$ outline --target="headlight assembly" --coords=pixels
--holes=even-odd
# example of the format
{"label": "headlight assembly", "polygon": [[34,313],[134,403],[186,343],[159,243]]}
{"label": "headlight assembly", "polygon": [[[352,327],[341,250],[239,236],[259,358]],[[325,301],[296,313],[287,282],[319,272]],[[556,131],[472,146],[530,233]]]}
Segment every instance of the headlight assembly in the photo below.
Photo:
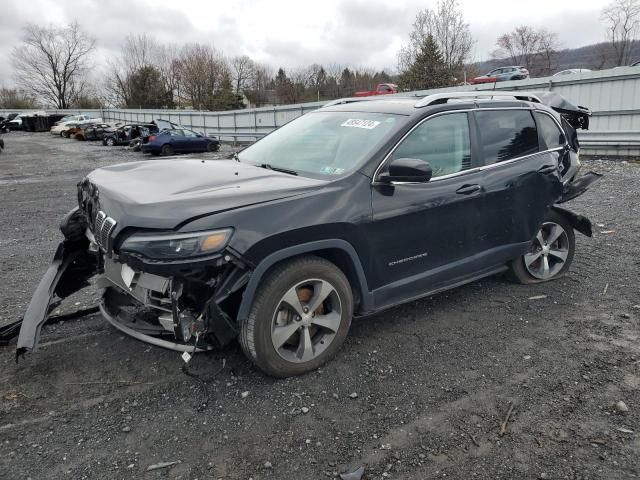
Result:
{"label": "headlight assembly", "polygon": [[135,234],[125,239],[120,248],[121,252],[137,253],[146,257],[159,260],[167,260],[201,256],[218,252],[226,246],[234,229],[229,228],[220,230],[177,234]]}

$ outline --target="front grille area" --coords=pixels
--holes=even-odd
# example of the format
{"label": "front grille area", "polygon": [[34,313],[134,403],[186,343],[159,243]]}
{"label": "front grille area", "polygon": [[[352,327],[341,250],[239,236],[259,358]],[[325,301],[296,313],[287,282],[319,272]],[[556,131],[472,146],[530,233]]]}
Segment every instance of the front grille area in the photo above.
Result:
{"label": "front grille area", "polygon": [[96,217],[93,233],[97,244],[99,245],[104,252],[110,252],[110,236],[117,222],[112,218],[107,216],[103,211],[99,211]]}

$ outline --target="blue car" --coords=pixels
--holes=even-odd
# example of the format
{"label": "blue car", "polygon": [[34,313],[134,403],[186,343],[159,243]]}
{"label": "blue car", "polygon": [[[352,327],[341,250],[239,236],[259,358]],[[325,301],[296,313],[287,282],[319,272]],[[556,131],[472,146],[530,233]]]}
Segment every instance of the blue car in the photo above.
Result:
{"label": "blue car", "polygon": [[216,139],[209,138],[190,130],[182,129],[171,129],[162,131],[150,136],[148,142],[142,145],[142,151],[145,153],[150,153],[154,155],[163,155],[167,156],[177,153],[214,152],[219,150],[220,146],[220,142]]}

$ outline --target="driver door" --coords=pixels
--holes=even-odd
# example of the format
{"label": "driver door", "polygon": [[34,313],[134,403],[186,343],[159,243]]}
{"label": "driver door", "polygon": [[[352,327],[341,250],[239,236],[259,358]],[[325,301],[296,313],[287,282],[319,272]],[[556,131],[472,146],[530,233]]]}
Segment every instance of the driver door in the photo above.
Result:
{"label": "driver door", "polygon": [[[425,183],[393,182],[389,185],[374,184],[372,188],[372,206],[373,214],[370,236],[374,261],[376,304],[380,306],[395,303],[439,288],[480,269],[473,257],[480,252],[476,242],[482,231],[482,173],[477,166],[471,147],[472,125],[467,112],[453,112],[430,117],[419,124],[400,142],[384,165],[398,158],[420,159],[429,162],[433,172],[432,179]],[[386,171],[385,165],[378,173]]]}

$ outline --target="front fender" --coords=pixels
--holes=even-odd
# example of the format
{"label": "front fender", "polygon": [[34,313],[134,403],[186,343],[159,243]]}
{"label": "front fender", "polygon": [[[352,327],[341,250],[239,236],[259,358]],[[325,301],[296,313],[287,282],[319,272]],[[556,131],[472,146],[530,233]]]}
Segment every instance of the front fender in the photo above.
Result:
{"label": "front fender", "polygon": [[247,318],[257,289],[262,279],[270,267],[279,262],[299,255],[316,251],[330,249],[337,249],[341,250],[347,254],[351,260],[361,288],[361,311],[368,311],[372,309],[373,303],[373,297],[369,289],[364,271],[358,255],[353,246],[345,240],[339,239],[325,239],[288,247],[270,254],[258,263],[250,278],[248,283],[243,293],[241,303],[238,312],[238,320]]}

